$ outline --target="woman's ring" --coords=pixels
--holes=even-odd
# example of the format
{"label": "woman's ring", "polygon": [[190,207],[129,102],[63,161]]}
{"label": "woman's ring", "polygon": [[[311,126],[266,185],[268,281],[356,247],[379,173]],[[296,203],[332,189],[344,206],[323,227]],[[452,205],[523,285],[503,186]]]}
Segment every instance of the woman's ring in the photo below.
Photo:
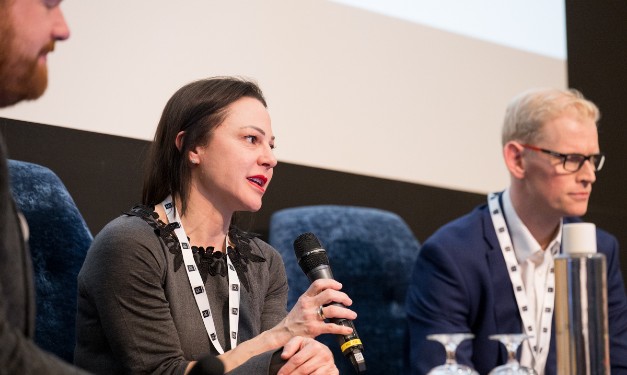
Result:
{"label": "woman's ring", "polygon": [[323,307],[324,306],[320,305],[317,310],[317,313],[321,320],[325,320],[326,318],[323,311]]}

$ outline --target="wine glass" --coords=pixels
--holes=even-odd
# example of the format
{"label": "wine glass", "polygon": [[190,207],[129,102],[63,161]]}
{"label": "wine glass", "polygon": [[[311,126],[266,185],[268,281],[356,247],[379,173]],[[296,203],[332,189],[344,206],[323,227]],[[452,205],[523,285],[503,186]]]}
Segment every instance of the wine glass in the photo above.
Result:
{"label": "wine glass", "polygon": [[508,354],[508,360],[506,364],[496,367],[488,375],[538,375],[534,369],[526,367],[520,365],[516,357],[517,349],[523,341],[532,337],[525,334],[498,334],[489,336],[490,339],[499,341],[506,346]]}
{"label": "wine glass", "polygon": [[431,369],[427,375],[449,375],[453,374],[462,375],[477,375],[479,374],[470,367],[456,363],[456,350],[459,344],[464,340],[474,338],[474,334],[455,333],[457,334],[436,334],[428,335],[427,339],[440,342],[445,347],[446,353],[446,361],[444,365],[441,365]]}

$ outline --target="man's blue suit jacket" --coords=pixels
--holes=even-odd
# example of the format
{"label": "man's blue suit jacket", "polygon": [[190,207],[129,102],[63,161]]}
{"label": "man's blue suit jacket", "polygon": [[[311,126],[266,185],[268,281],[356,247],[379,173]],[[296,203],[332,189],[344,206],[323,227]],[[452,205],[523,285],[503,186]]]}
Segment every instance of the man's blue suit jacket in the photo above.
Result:
{"label": "man's blue suit jacket", "polygon": [[[506,352],[504,346],[496,341],[490,340],[488,336],[499,333],[522,333],[523,329],[511,283],[487,207],[484,205],[442,227],[423,244],[416,262],[407,296],[406,306],[409,328],[409,338],[406,343],[405,360],[406,374],[426,374],[432,367],[445,363],[445,353],[441,344],[425,339],[428,334],[443,333],[472,332],[476,337],[461,344],[457,352],[458,361],[472,366],[481,374],[486,374],[493,368],[506,362]],[[627,374],[627,300],[619,264],[619,247],[615,237],[604,231],[597,229],[597,249],[607,257],[608,310],[610,341],[610,358],[613,375]],[[553,325],[550,348],[545,375],[556,374],[555,333]],[[565,218],[564,223],[580,220],[575,218]]]}

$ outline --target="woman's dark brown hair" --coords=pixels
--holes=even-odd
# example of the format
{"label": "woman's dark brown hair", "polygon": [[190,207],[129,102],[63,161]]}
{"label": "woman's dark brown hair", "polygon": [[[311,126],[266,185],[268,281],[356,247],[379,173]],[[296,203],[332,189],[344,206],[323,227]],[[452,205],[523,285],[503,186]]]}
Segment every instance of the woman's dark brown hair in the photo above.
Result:
{"label": "woman's dark brown hair", "polygon": [[[209,141],[215,128],[223,122],[228,113],[227,106],[244,97],[256,98],[267,108],[266,102],[262,92],[256,83],[239,77],[215,77],[189,83],[178,90],[170,99],[165,106],[149,151],[145,169],[146,173],[142,195],[143,205],[155,205],[160,203],[170,194],[181,201],[181,215],[186,211],[190,185],[191,171],[191,164],[187,156],[189,151],[198,146],[205,146]],[[176,136],[181,131],[185,131],[180,150],[176,146]]]}

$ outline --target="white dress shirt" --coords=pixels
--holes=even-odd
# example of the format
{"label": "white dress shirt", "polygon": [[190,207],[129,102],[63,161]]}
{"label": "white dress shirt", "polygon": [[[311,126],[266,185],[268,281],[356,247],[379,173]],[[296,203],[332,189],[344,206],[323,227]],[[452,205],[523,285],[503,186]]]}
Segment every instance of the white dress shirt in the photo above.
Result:
{"label": "white dress shirt", "polygon": [[[547,281],[552,267],[552,258],[559,253],[562,228],[561,222],[557,233],[547,247],[551,251],[545,251],[531,234],[514,209],[508,189],[502,195],[503,211],[507,224],[515,254],[520,267],[530,310],[533,314],[535,322],[535,332],[541,335],[541,314],[544,309],[543,302],[545,298]],[[530,341],[522,345],[522,352],[520,360],[521,365],[534,368],[539,375],[543,375],[548,353],[548,348],[537,355],[534,363]],[[551,335],[550,329],[545,335]]]}

